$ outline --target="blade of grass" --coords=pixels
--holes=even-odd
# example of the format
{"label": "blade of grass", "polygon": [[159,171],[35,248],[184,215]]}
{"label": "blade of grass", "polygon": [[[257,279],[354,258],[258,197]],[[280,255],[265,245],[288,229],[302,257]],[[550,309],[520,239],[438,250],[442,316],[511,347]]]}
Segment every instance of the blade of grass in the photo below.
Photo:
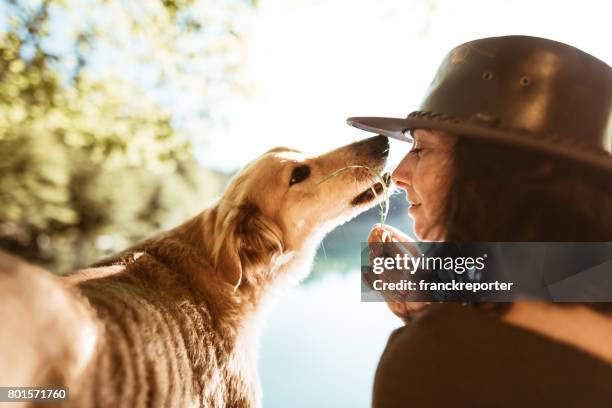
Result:
{"label": "blade of grass", "polygon": [[[379,181],[383,188],[383,200],[380,201],[379,204],[381,211],[381,219],[380,223],[383,224],[385,223],[388,213],[389,209],[389,189],[383,176],[379,173],[373,169],[367,166],[361,165],[351,165],[339,169],[334,171],[319,181],[315,185],[317,186],[346,172],[350,171],[354,169],[366,169],[373,177]],[[378,194],[373,186],[370,188],[374,195],[378,198]]]}

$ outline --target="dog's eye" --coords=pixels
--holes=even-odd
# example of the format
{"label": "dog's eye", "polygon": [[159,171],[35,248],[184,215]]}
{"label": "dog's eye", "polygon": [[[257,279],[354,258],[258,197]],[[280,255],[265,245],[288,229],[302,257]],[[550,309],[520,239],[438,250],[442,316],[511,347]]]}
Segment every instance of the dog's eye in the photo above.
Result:
{"label": "dog's eye", "polygon": [[304,180],[309,177],[310,173],[310,168],[305,165],[294,168],[293,170],[289,185],[291,186],[292,185],[300,182]]}

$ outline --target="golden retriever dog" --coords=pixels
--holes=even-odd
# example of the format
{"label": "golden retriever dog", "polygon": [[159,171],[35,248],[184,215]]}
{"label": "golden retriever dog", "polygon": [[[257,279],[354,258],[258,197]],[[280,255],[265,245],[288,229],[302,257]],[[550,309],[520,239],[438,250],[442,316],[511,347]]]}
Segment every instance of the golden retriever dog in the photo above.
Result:
{"label": "golden retriever dog", "polygon": [[[80,305],[89,309],[87,320],[95,322],[85,335],[84,358],[77,356],[58,364],[78,362],[78,376],[70,369],[63,375],[70,389],[69,407],[259,407],[261,403],[257,366],[257,353],[263,306],[276,289],[297,282],[308,274],[317,248],[326,233],[379,202],[383,188],[366,169],[352,169],[322,182],[328,175],[345,166],[363,165],[380,172],[385,167],[389,146],[386,137],[378,136],[339,148],[319,156],[312,156],[287,148],[276,148],[267,152],[236,174],[219,200],[194,218],[171,230],[155,236],[89,268],[59,279]],[[3,366],[0,370],[7,372],[11,368]]]}

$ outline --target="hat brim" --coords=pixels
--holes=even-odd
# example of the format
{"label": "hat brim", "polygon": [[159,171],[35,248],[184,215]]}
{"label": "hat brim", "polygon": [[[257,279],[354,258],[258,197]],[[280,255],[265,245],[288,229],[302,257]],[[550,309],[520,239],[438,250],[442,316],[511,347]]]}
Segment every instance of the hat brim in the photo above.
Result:
{"label": "hat brim", "polygon": [[603,149],[596,151],[566,140],[562,140],[552,135],[541,135],[519,130],[501,127],[495,127],[467,121],[455,120],[442,120],[437,117],[424,117],[393,118],[381,117],[351,117],[346,120],[348,124],[360,129],[404,141],[412,141],[412,137],[404,135],[406,130],[419,129],[429,129],[443,131],[455,134],[459,136],[510,144],[544,152],[574,160],[603,170],[612,173],[612,155]]}

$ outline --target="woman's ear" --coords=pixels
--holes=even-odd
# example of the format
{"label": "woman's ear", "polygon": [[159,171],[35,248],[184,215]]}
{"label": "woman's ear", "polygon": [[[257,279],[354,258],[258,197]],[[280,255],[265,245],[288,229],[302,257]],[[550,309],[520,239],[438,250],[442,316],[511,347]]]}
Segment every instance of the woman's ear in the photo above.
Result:
{"label": "woman's ear", "polygon": [[245,275],[257,268],[272,266],[274,258],[282,253],[283,249],[281,229],[277,226],[275,222],[261,212],[258,207],[252,204],[244,204],[231,210],[221,225],[222,233],[217,238],[218,242],[215,246],[214,257],[216,268],[225,281],[237,289],[244,280],[254,278]]}

